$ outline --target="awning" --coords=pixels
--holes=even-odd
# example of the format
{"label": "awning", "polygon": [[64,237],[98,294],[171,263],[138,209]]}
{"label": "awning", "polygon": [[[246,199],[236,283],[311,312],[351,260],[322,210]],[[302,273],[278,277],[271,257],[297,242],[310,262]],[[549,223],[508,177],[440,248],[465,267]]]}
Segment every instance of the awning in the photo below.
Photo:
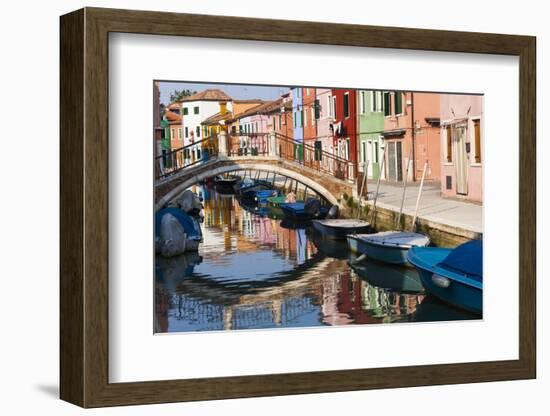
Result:
{"label": "awning", "polygon": [[404,135],[406,130],[404,129],[397,129],[393,130],[385,131],[381,134],[385,137],[383,138],[390,138],[402,136]]}

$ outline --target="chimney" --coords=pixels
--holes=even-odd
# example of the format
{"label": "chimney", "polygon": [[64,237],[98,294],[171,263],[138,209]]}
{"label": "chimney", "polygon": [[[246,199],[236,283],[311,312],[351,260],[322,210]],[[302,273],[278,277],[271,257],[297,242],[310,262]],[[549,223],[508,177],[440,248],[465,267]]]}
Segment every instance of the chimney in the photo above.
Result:
{"label": "chimney", "polygon": [[225,115],[227,112],[227,103],[225,102],[221,102],[219,103],[220,107],[220,113],[221,115]]}

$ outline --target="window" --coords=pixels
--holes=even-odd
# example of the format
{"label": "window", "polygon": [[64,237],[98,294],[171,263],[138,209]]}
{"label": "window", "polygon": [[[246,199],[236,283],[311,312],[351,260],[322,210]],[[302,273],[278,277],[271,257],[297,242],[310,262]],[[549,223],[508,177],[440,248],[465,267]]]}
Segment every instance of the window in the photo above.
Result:
{"label": "window", "polygon": [[384,115],[386,116],[390,116],[391,114],[390,94],[389,92],[385,92],[383,93],[384,103]]}
{"label": "window", "polygon": [[310,94],[310,88],[306,88],[306,96],[309,96]]}
{"label": "window", "polygon": [[336,96],[332,96],[332,102],[331,113],[331,117],[334,119],[336,119]]}
{"label": "window", "polygon": [[196,128],[196,137],[200,137],[200,128],[198,125]]}
{"label": "window", "polygon": [[371,111],[374,112],[381,112],[382,110],[382,92],[380,91],[371,91]]}
{"label": "window", "polygon": [[481,139],[480,120],[478,119],[473,121],[474,129],[473,134],[474,132],[474,143],[475,159],[475,163],[481,163],[482,159],[481,158]]}
{"label": "window", "polygon": [[446,126],[445,128],[446,148],[446,162],[448,163],[452,163],[452,133],[451,126]]}
{"label": "window", "polygon": [[189,110],[188,107],[184,107],[183,110],[183,115],[188,115]]}
{"label": "window", "polygon": [[195,106],[194,109],[194,114],[197,114],[195,115],[199,114],[199,106]]}
{"label": "window", "polygon": [[169,137],[174,138],[175,138],[175,129],[170,129],[171,136]]}
{"label": "window", "polygon": [[379,161],[379,151],[378,142],[376,141],[373,142],[374,156],[373,163],[378,163]]}
{"label": "window", "polygon": [[282,124],[283,116],[281,115],[278,116],[279,122],[279,130],[283,129],[282,128]]}
{"label": "window", "polygon": [[364,91],[360,91],[359,96],[359,108],[360,114],[365,114],[365,93]]}
{"label": "window", "polygon": [[330,95],[328,95],[327,98],[327,102],[325,116],[326,117],[330,118],[331,116],[331,102],[332,100]]}
{"label": "window", "polygon": [[185,127],[185,137],[188,138],[189,136],[188,127]]}
{"label": "window", "polygon": [[403,112],[403,104],[402,99],[403,95],[401,92],[397,92],[397,90],[394,94],[394,114],[397,115],[402,114]]}
{"label": "window", "polygon": [[361,142],[362,148],[361,156],[361,160],[364,164],[366,162],[367,158],[366,142],[364,141]]}
{"label": "window", "polygon": [[344,112],[344,118],[348,118],[350,116],[349,111],[349,94],[345,92],[343,100]]}
{"label": "window", "polygon": [[178,130],[178,138],[181,139],[182,137],[182,130],[180,127]]}
{"label": "window", "polygon": [[315,119],[319,119],[320,117],[320,100],[318,99],[315,100],[314,109],[314,113]]}
{"label": "window", "polygon": [[235,135],[236,133],[236,126],[234,125],[232,126],[231,127],[231,131],[232,135]]}
{"label": "window", "polygon": [[317,161],[321,161],[322,159],[322,142],[320,141],[315,141],[314,148],[314,159]]}

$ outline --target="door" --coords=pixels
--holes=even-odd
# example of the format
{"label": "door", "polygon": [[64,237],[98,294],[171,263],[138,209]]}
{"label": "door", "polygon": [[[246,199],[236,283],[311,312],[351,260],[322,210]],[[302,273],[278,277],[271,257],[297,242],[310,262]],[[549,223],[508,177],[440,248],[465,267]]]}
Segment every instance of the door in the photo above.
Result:
{"label": "door", "polygon": [[466,126],[459,126],[455,128],[455,135],[454,139],[456,160],[455,164],[456,174],[456,194],[467,195],[468,191],[468,180],[467,176],[468,172],[468,160],[466,148]]}
{"label": "door", "polygon": [[402,144],[401,140],[396,142],[389,142],[387,145],[387,150],[388,180],[393,181],[403,181],[402,156]]}

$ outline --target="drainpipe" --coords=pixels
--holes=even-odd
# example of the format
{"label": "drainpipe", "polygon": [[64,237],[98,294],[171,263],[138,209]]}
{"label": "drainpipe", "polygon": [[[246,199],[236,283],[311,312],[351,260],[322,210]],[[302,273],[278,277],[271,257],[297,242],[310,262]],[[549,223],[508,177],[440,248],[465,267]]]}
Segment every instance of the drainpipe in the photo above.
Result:
{"label": "drainpipe", "polygon": [[413,167],[413,171],[412,180],[416,182],[416,166],[415,147],[416,135],[414,111],[414,92],[411,92],[411,108],[412,130],[412,153],[411,151],[413,163],[412,165]]}

